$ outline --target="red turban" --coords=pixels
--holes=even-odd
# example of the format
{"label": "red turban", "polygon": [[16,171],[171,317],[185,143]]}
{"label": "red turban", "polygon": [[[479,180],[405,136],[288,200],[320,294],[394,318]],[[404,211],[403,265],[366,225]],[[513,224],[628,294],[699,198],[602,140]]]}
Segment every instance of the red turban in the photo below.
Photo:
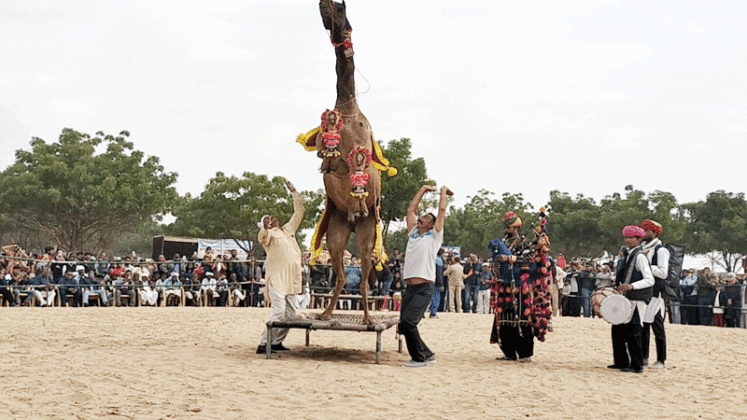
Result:
{"label": "red turban", "polygon": [[641,223],[641,227],[646,230],[654,232],[657,235],[661,235],[662,231],[662,225],[659,223],[655,221],[650,219],[646,219]]}
{"label": "red turban", "polygon": [[628,225],[623,228],[622,233],[625,237],[638,237],[642,238],[646,236],[646,232],[642,227],[634,225]]}
{"label": "red turban", "polygon": [[516,213],[512,211],[509,211],[505,213],[503,218],[503,222],[506,227],[521,227],[523,223],[521,219]]}

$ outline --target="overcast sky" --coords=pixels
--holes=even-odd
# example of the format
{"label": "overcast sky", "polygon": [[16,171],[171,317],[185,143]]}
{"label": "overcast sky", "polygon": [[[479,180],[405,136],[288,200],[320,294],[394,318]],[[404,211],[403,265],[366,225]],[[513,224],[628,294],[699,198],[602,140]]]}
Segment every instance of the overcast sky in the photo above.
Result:
{"label": "overcast sky", "polygon": [[[424,157],[430,178],[455,190],[457,206],[481,189],[521,194],[536,207],[546,203],[553,189],[600,199],[631,184],[645,192],[670,191],[682,202],[702,200],[711,190],[744,191],[742,160],[747,148],[747,2],[741,1],[440,1],[348,0],[348,16],[352,26],[360,107],[373,126],[375,137],[382,142],[405,137],[412,139],[414,157]],[[318,158],[295,143],[296,135],[319,125],[321,112],[335,105],[335,57],[314,0],[261,1],[123,0],[118,1],[4,0],[0,4],[0,170],[14,162],[13,150],[28,149],[32,136],[55,142],[64,126],[92,134],[100,130],[112,134],[129,129],[135,148],[160,158],[167,171],[178,172],[178,192],[199,194],[217,171],[239,176],[245,171],[288,177],[302,191],[323,188]]]}

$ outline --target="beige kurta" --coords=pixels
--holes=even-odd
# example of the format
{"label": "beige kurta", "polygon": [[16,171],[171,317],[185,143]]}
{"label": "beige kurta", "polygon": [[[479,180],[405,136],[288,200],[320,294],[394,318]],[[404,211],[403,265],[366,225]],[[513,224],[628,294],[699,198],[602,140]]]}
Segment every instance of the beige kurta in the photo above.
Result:
{"label": "beige kurta", "polygon": [[281,295],[298,294],[302,293],[302,277],[301,252],[295,237],[295,234],[303,219],[304,211],[303,199],[298,192],[292,192],[294,212],[290,220],[280,228],[275,227],[268,230],[261,229],[258,236],[258,240],[265,250],[267,255],[265,265],[266,279],[268,286]]}

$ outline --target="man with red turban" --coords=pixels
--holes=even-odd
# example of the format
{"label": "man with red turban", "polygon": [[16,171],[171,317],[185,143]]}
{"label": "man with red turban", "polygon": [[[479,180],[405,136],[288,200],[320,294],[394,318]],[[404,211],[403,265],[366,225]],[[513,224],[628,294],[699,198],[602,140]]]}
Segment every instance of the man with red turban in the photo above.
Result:
{"label": "man with red turban", "polygon": [[641,244],[646,234],[645,230],[639,226],[629,225],[624,228],[622,232],[625,238],[626,249],[618,263],[616,275],[616,283],[619,292],[625,295],[630,301],[633,309],[631,318],[625,323],[612,326],[612,339],[614,364],[607,367],[614,369],[619,369],[624,372],[643,373],[642,328],[642,317],[647,305],[651,301],[654,279],[648,259],[641,249]]}
{"label": "man with red turban", "polygon": [[522,268],[527,263],[519,259],[521,255],[522,243],[519,230],[522,226],[522,220],[514,211],[508,211],[503,217],[505,239],[496,238],[488,244],[488,248],[491,252],[493,264],[497,271],[493,284],[493,294],[491,305],[495,314],[491,335],[490,342],[498,344],[504,355],[498,360],[519,361],[525,363],[530,362],[533,355],[534,345],[534,334],[528,315],[523,313],[529,306],[524,302],[531,297],[529,287],[531,283],[528,273],[525,277]]}
{"label": "man with red turban", "polygon": [[641,227],[647,232],[641,250],[648,258],[655,281],[652,291],[653,296],[645,318],[642,335],[643,363],[647,366],[649,353],[651,328],[653,329],[657,352],[657,362],[650,368],[659,370],[665,368],[666,352],[666,338],[664,326],[665,305],[662,295],[668,275],[670,252],[662,243],[659,237],[662,232],[662,225],[654,220],[646,219],[641,223]]}

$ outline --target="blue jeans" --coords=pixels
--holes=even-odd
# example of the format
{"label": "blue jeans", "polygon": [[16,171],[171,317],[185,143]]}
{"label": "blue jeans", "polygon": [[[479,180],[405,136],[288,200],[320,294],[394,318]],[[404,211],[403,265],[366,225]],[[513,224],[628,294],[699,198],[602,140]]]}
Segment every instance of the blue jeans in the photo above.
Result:
{"label": "blue jeans", "polygon": [[479,289],[479,284],[467,284],[465,290],[465,298],[463,304],[463,308],[465,313],[469,312],[476,313],[477,309],[477,305]]}
{"label": "blue jeans", "polygon": [[440,297],[441,293],[440,291],[440,287],[436,286],[433,293],[430,306],[430,317],[436,317],[440,301]]}
{"label": "blue jeans", "polygon": [[669,301],[669,309],[670,323],[677,324],[681,323],[681,316],[680,301]]}
{"label": "blue jeans", "polygon": [[580,293],[582,298],[582,302],[584,317],[591,317],[591,309],[590,298],[593,292],[592,289],[585,288],[581,288]]}
{"label": "blue jeans", "polygon": [[388,295],[393,280],[393,276],[388,276],[384,281],[379,283],[379,287],[377,293],[378,296],[381,296]]}

